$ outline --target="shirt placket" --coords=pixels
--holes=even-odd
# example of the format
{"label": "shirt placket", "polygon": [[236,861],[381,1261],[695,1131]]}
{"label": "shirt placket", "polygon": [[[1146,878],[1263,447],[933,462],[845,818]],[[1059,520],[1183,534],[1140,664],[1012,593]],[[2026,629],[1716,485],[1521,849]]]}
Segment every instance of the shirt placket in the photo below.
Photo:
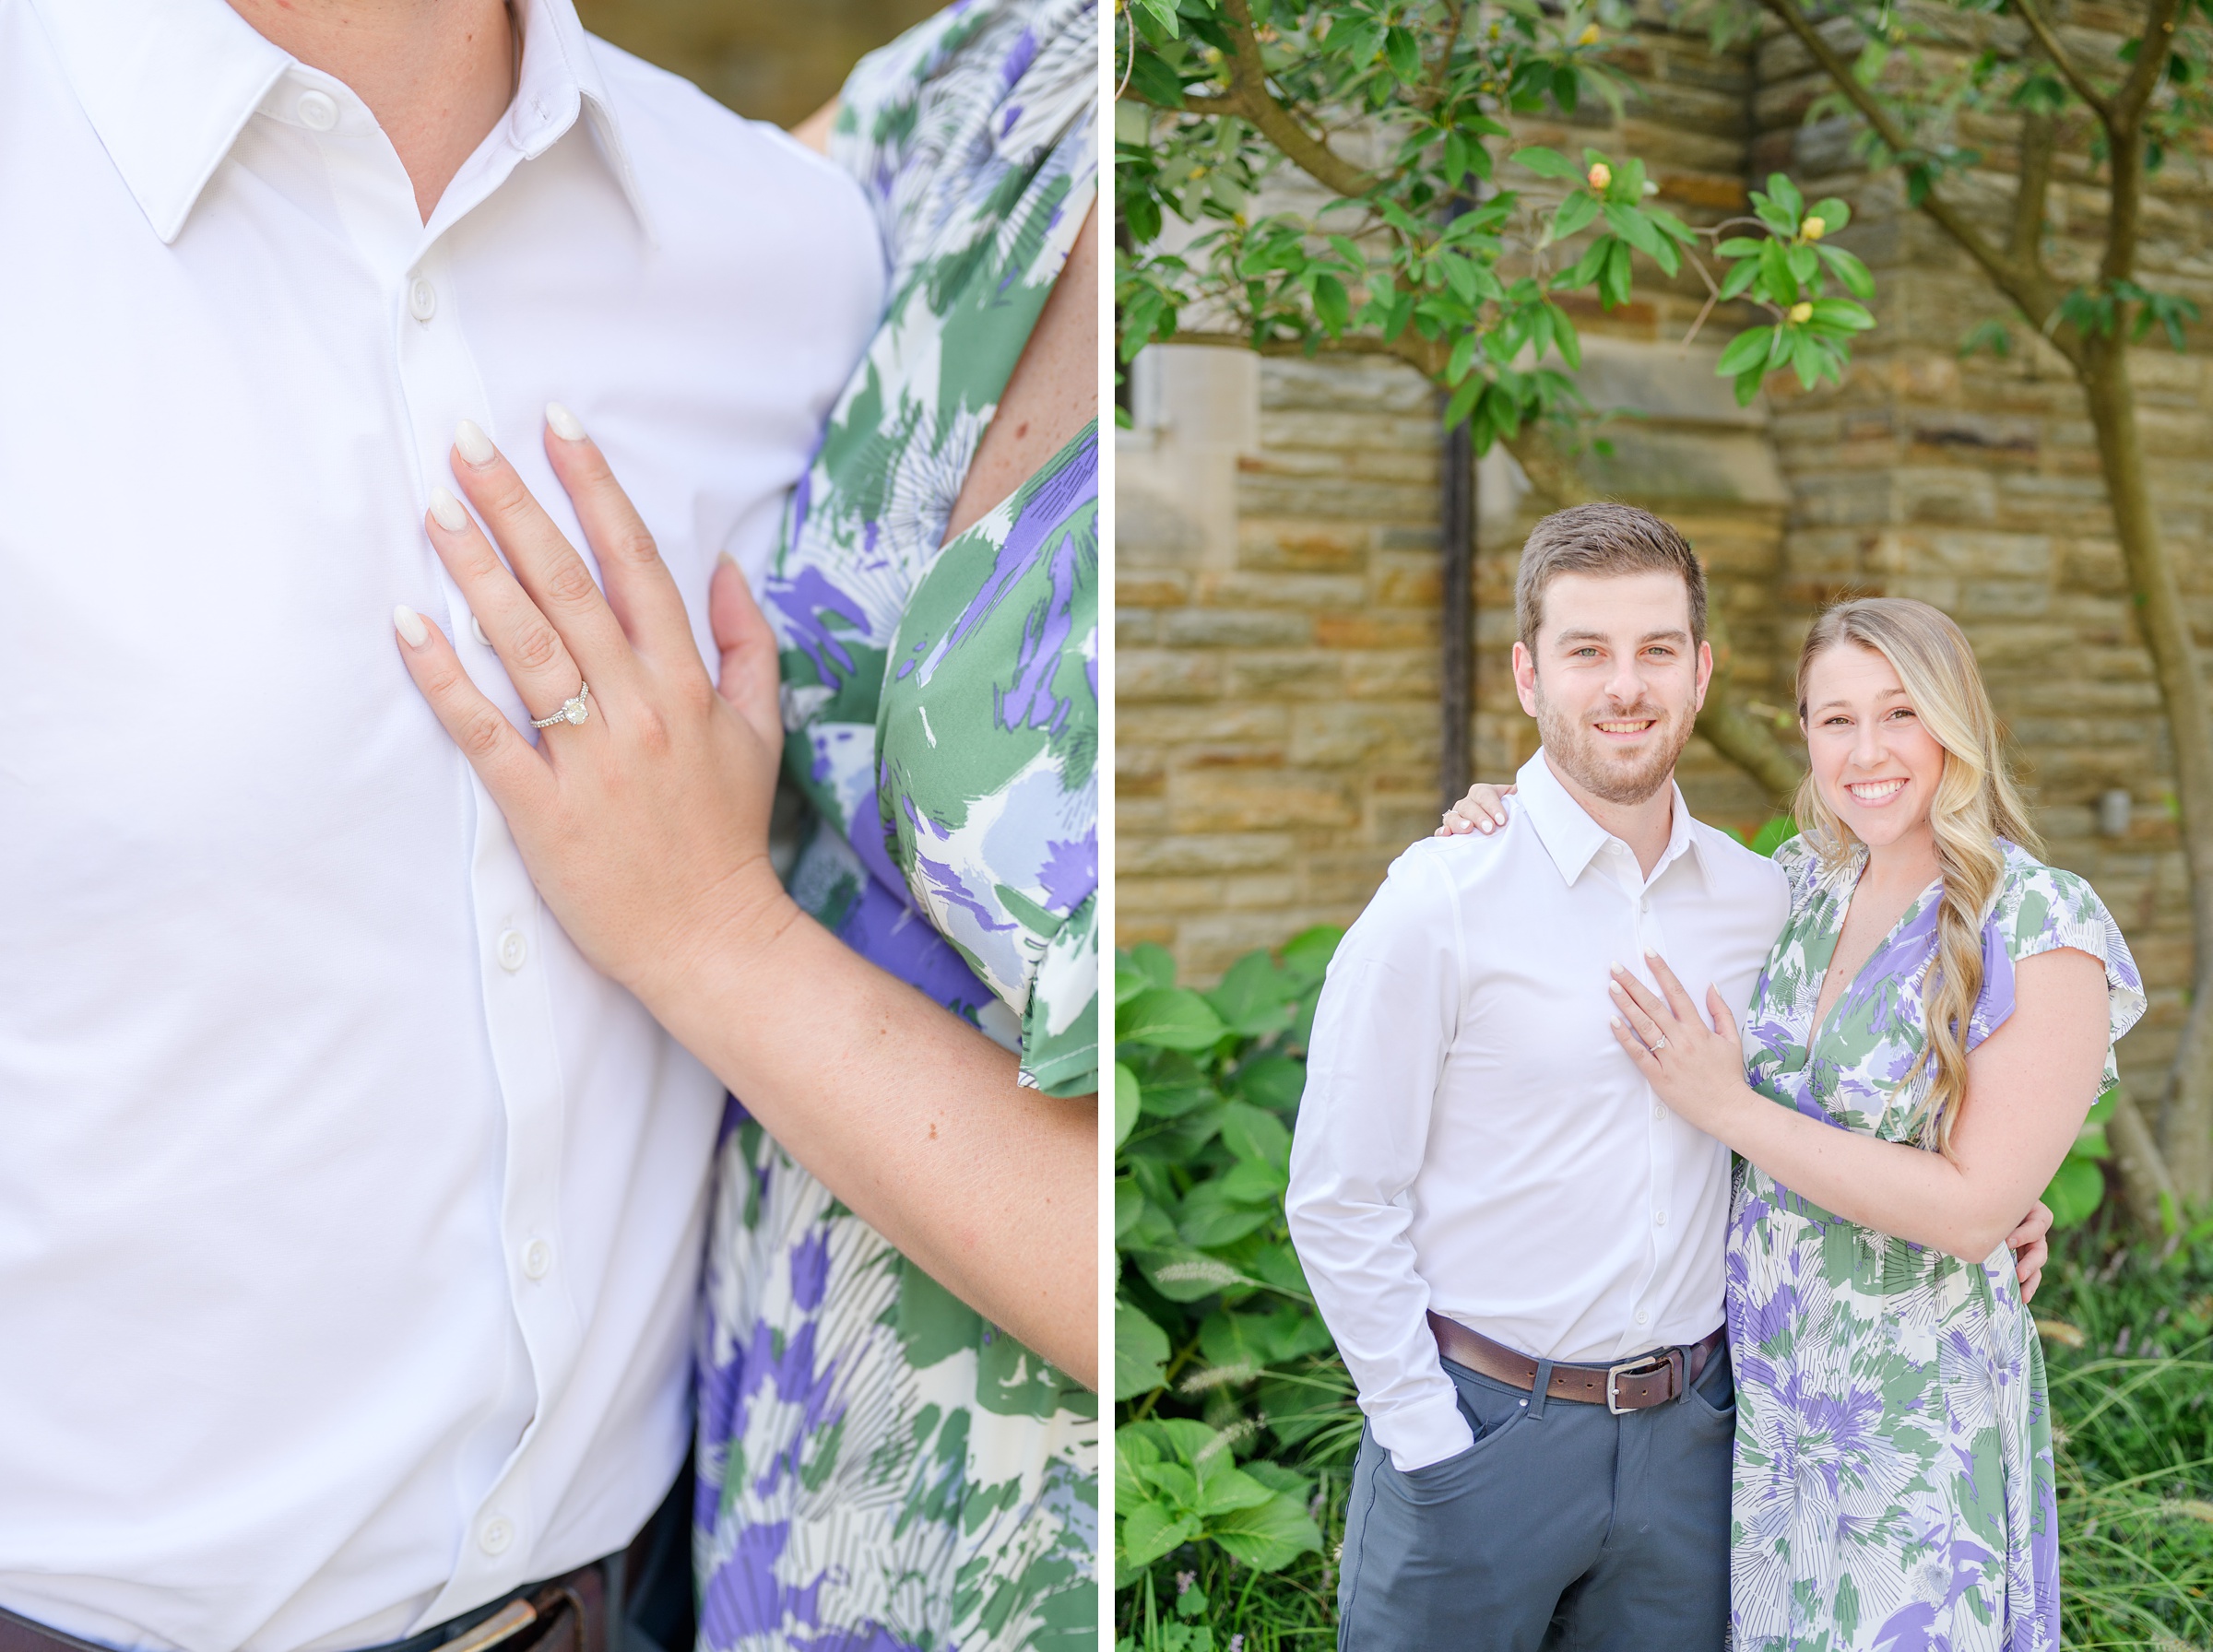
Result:
{"label": "shirt placket", "polygon": [[[1674,1158],[1671,1114],[1648,1083],[1642,1085],[1648,1105],[1644,1117],[1647,1142],[1646,1182],[1640,1207],[1646,1232],[1645,1261],[1633,1284],[1627,1320],[1615,1355],[1639,1351],[1651,1345],[1653,1326],[1651,1299],[1670,1213],[1666,1207]],[[1670,863],[1663,859],[1648,879],[1625,844],[1616,861],[1621,869],[1620,885],[1628,901],[1631,954],[1627,965],[1642,983],[1657,991],[1657,984],[1646,957],[1649,952],[1665,955],[1666,939],[1652,889]]]}
{"label": "shirt placket", "polygon": [[[501,1471],[470,1513],[449,1584],[421,1621],[438,1622],[458,1600],[486,1598],[519,1583],[539,1533],[526,1453],[538,1422],[575,1360],[581,1323],[564,1284],[558,1199],[565,1106],[547,963],[550,925],[502,814],[472,770],[467,773],[473,816],[469,875],[486,1026],[505,1117],[500,1231],[509,1300],[527,1356],[529,1390],[503,1406],[516,1434]],[[417,512],[426,512],[433,487],[456,490],[449,455],[459,421],[472,419],[498,442],[503,439],[467,334],[454,269],[455,226],[511,173],[516,157],[493,146],[479,154],[475,176],[457,179],[429,227],[420,221],[411,188],[365,107],[341,84],[330,80],[303,93],[305,121],[326,148],[341,219],[376,276],[390,340],[393,375],[412,443]],[[426,536],[421,548],[426,575],[441,596],[445,632],[477,686],[519,725],[529,714]]]}

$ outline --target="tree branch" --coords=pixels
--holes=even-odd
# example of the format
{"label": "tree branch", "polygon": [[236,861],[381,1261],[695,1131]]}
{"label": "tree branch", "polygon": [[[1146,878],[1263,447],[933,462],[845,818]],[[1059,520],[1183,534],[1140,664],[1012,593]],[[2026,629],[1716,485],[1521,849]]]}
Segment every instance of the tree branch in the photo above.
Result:
{"label": "tree branch", "polygon": [[2055,152],[2055,127],[2052,115],[2029,112],[2023,115],[2018,154],[2018,170],[2009,254],[2013,263],[2025,268],[2041,270],[2041,236]]}
{"label": "tree branch", "polygon": [[2105,95],[2097,91],[2066,53],[2050,25],[2032,0],[2011,0],[2014,8],[2021,17],[2041,47],[2078,98],[2104,121],[2110,120],[2111,109]]}
{"label": "tree branch", "polygon": [[2106,115],[2109,130],[2116,140],[2116,183],[2118,179],[2118,140],[2124,133],[2136,134],[2144,111],[2165,71],[2172,52],[2182,0],[2152,0],[2136,61],[2129,77],[2112,100]]}
{"label": "tree branch", "polygon": [[1431,342],[1410,333],[1390,341],[1376,335],[1356,334],[1315,339],[1271,339],[1256,343],[1248,334],[1219,330],[1178,330],[1162,343],[1241,349],[1268,358],[1304,358],[1310,354],[1391,357],[1403,361],[1435,383],[1444,361],[1444,352]]}
{"label": "tree branch", "polygon": [[1232,47],[1228,64],[1231,97],[1221,101],[1237,106],[1219,112],[1235,112],[1248,120],[1285,156],[1326,187],[1343,196],[1361,196],[1380,180],[1339,156],[1323,138],[1309,133],[1266,88],[1266,73],[1247,0],[1223,0],[1220,15]]}
{"label": "tree branch", "polygon": [[[1919,205],[1973,260],[2041,331],[2057,302],[2057,296],[2039,268],[2018,266],[1937,195],[1933,184]],[[1762,0],[1766,6],[1803,43],[1833,82],[1893,153],[1916,148],[1910,135],[1821,35],[1795,0]],[[2060,348],[2072,355],[2071,344],[2053,338]],[[2171,6],[2179,0],[2159,0]]]}

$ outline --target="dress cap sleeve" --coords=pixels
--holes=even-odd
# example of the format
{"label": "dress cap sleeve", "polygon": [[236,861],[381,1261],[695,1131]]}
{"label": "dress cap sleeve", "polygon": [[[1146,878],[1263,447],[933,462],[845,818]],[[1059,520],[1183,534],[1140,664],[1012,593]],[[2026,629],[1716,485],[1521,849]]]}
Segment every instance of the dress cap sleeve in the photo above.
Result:
{"label": "dress cap sleeve", "polygon": [[1968,1043],[1970,1050],[2009,1019],[2015,1008],[2015,966],[2023,959],[2070,947],[2098,958],[2105,970],[2109,999],[2109,1041],[2101,1091],[2110,1089],[2119,1079],[2112,1044],[2146,1013],[2147,998],[2141,977],[2121,929],[2089,881],[2077,874],[2040,863],[2016,845],[2006,844],[2006,869],[2000,893],[1984,926],[1984,985],[1970,1024]]}

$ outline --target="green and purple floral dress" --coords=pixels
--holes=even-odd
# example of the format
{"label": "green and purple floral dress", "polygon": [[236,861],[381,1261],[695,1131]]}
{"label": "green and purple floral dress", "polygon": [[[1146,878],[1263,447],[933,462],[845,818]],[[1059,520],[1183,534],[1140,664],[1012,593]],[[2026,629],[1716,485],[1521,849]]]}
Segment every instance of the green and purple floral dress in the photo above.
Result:
{"label": "green and purple floral dress", "polygon": [[[2005,1246],[1976,1266],[1834,1216],[1746,1165],[1741,1169],[1727,1245],[1728,1328],[1738,1391],[1730,1587],[1734,1652],[2057,1652],[2059,1584],[2053,1445],[2041,1349]],[[1936,949],[1939,885],[1920,895],[1809,1038],[1814,1011],[1866,852],[1861,847],[1828,868],[1802,837],[1776,851],[1793,888],[1792,914],[1757,985],[1744,1031],[1749,1081],[1765,1096],[1836,1127],[1902,1141],[1929,1075],[1899,1084],[1923,1045],[1923,988]],[[2089,883],[2006,844],[2003,884],[1984,928],[1984,982],[1969,1030],[1970,1050],[2014,1013],[2016,963],[2043,951],[2076,947],[2104,962],[2110,999],[2110,1038],[2119,1038],[2144,1012],[2143,985],[2120,930]],[[2104,1084],[2115,1080],[2110,1041]]]}
{"label": "green and purple floral dress", "polygon": [[[1057,1096],[1086,1096],[1098,1089],[1096,936],[1098,479],[1096,424],[1086,428],[993,512],[947,543],[943,533],[977,446],[1096,195],[1096,0],[968,0],[863,61],[845,88],[831,152],[868,190],[892,264],[888,316],[833,412],[822,445],[795,494],[763,598],[781,645],[787,773],[811,818],[789,886],[801,905],[856,950],[1017,1054],[1021,1082]],[[1096,1397],[955,1299],[840,1204],[735,1099],[720,1147],[699,1350],[699,1486],[693,1534],[702,1652],[1092,1652],[1098,1633]]]}

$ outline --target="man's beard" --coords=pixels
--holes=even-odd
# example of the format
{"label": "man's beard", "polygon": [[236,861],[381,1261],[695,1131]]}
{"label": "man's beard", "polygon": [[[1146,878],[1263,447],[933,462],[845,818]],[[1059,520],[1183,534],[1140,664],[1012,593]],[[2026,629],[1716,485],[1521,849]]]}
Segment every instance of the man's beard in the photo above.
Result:
{"label": "man's beard", "polygon": [[1589,794],[1609,804],[1629,806],[1646,802],[1668,781],[1676,761],[1693,731],[1694,717],[1686,714],[1674,719],[1661,707],[1646,699],[1628,708],[1607,707],[1591,721],[1654,720],[1655,727],[1645,749],[1631,762],[1608,751],[1589,722],[1578,720],[1560,711],[1545,697],[1540,680],[1535,690],[1537,719],[1544,749],[1555,763]]}

